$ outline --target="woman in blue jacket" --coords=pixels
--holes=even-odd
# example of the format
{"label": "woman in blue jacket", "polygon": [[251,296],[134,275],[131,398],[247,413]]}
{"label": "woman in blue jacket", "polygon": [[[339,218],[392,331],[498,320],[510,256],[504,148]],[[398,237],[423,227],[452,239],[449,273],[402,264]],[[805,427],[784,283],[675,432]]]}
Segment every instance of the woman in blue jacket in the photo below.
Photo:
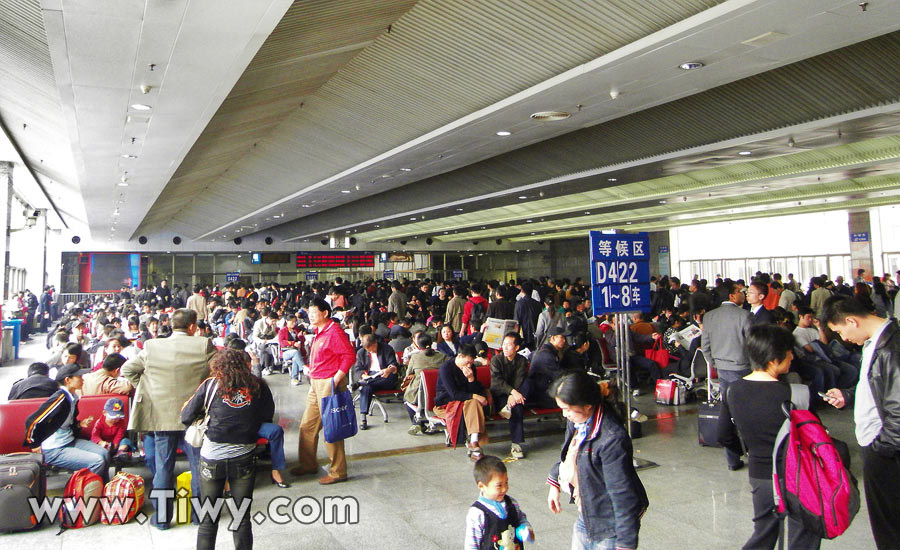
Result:
{"label": "woman in blue jacket", "polygon": [[605,407],[600,387],[586,372],[577,370],[565,373],[554,382],[551,391],[568,422],[561,458],[552,468],[547,482],[551,486],[548,496],[548,506],[553,514],[560,513],[560,491],[570,494],[570,501],[578,506],[579,514],[573,529],[572,549],[596,550],[637,549],[641,517],[649,504],[646,492],[634,468],[631,440],[621,422],[610,408]]}

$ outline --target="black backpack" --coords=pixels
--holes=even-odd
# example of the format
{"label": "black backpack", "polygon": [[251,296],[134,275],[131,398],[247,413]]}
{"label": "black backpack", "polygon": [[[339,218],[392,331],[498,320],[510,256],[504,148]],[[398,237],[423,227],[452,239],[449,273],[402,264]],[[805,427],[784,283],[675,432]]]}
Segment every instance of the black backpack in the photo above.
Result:
{"label": "black backpack", "polygon": [[469,323],[472,324],[478,324],[479,326],[483,325],[486,320],[487,316],[487,311],[485,306],[483,302],[476,302],[472,301],[473,305],[471,312]]}

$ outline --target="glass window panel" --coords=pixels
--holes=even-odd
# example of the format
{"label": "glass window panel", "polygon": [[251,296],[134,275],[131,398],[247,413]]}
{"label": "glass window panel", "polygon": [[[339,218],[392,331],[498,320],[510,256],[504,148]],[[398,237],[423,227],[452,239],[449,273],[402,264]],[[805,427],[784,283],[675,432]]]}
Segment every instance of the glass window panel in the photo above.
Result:
{"label": "glass window panel", "polygon": [[786,268],[787,264],[785,258],[774,258],[772,266],[773,268],[773,273],[778,273],[783,275],[782,280],[786,279]]}
{"label": "glass window panel", "polygon": [[787,257],[786,260],[786,267],[785,271],[788,273],[783,273],[784,277],[784,280],[787,280],[787,274],[793,273],[795,280],[799,280],[803,278],[800,275],[800,269],[799,258],[795,257]]}
{"label": "glass window panel", "polygon": [[767,258],[763,259],[760,259],[760,264],[759,270],[765,273],[771,273],[771,260]]}

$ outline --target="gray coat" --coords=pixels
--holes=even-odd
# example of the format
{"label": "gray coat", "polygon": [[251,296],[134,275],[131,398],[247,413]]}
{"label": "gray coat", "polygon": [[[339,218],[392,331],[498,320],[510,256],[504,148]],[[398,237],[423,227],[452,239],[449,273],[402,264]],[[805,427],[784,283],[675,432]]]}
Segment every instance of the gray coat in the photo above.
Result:
{"label": "gray coat", "polygon": [[708,364],[719,370],[729,370],[736,371],[750,368],[750,362],[743,347],[752,325],[752,314],[730,302],[724,302],[721,306],[704,314],[701,341],[701,350]]}
{"label": "gray coat", "polygon": [[130,417],[128,429],[139,431],[183,431],[185,427],[181,422],[180,413],[183,406],[193,395],[198,386],[209,376],[209,362],[216,350],[210,339],[190,336],[185,332],[176,330],[170,337],[148,340],[139,354],[125,363],[122,368],[122,374],[136,389],[132,411]]}

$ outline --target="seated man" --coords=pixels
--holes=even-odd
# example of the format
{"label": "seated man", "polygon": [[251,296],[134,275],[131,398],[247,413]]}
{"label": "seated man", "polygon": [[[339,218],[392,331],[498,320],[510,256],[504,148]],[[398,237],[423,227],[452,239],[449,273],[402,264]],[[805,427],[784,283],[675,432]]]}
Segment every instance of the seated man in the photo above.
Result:
{"label": "seated man", "polygon": [[528,363],[524,357],[518,354],[522,341],[516,332],[509,332],[504,337],[501,344],[502,353],[494,355],[490,362],[491,376],[491,392],[495,409],[502,409],[499,413],[509,419],[509,426],[512,444],[510,454],[514,459],[521,459],[525,457],[521,446],[524,442],[524,408],[526,400],[520,390],[526,378]]}
{"label": "seated man", "polygon": [[82,369],[76,364],[68,364],[59,368],[56,377],[59,389],[26,420],[26,434],[23,445],[32,448],[41,447],[44,463],[69,470],[88,468],[102,478],[105,484],[108,476],[107,468],[108,456],[107,450],[85,439],[78,439],[76,435],[80,429],[90,427],[95,419],[90,417],[77,421],[78,412],[76,391],[82,388],[83,381],[82,376],[90,372],[90,369]]}
{"label": "seated man", "polygon": [[480,444],[486,440],[485,414],[484,409],[489,403],[486,389],[476,379],[473,363],[477,352],[472,345],[462,345],[455,356],[444,363],[440,368],[434,402],[434,414],[446,421],[448,442],[455,446],[457,442],[460,431],[464,429],[468,439],[466,443],[468,454],[471,460],[476,461],[483,455]]}
{"label": "seated man", "polygon": [[560,358],[566,346],[565,329],[554,326],[549,332],[549,341],[536,351],[532,357],[530,370],[519,391],[524,396],[527,404],[543,408],[557,408],[556,401],[547,393],[553,381],[563,372],[560,363]]}
{"label": "seated man", "polygon": [[8,401],[33,398],[46,398],[52,395],[59,390],[59,386],[55,381],[48,376],[49,368],[45,363],[35,362],[28,367],[27,373],[27,377],[14,383],[8,397]]}
{"label": "seated man", "polygon": [[407,405],[407,411],[413,424],[407,432],[411,435],[418,435],[426,433],[424,419],[421,414],[417,423],[416,415],[419,410],[418,396],[421,382],[420,377],[421,370],[432,369],[438,369],[450,358],[432,348],[433,340],[431,336],[424,332],[420,332],[415,336],[414,345],[419,350],[411,354],[407,368],[407,376],[412,378],[404,393],[404,400]]}
{"label": "seated man", "polygon": [[378,341],[374,334],[365,334],[360,338],[362,347],[357,351],[357,357],[352,369],[354,384],[359,387],[361,420],[359,428],[363,431],[367,429],[367,418],[371,402],[371,398],[375,391],[397,388],[398,382],[398,374],[399,367],[396,354],[390,346]]}
{"label": "seated man", "polygon": [[408,318],[403,318],[398,324],[391,327],[389,335],[390,341],[390,347],[396,352],[403,352],[406,348],[412,344],[410,328],[412,324],[411,320]]}
{"label": "seated man", "polygon": [[106,394],[115,394],[130,395],[134,389],[130,382],[124,378],[120,378],[121,368],[126,361],[125,357],[117,353],[111,353],[105,358],[100,369],[85,375],[83,379],[82,395],[86,396]]}

